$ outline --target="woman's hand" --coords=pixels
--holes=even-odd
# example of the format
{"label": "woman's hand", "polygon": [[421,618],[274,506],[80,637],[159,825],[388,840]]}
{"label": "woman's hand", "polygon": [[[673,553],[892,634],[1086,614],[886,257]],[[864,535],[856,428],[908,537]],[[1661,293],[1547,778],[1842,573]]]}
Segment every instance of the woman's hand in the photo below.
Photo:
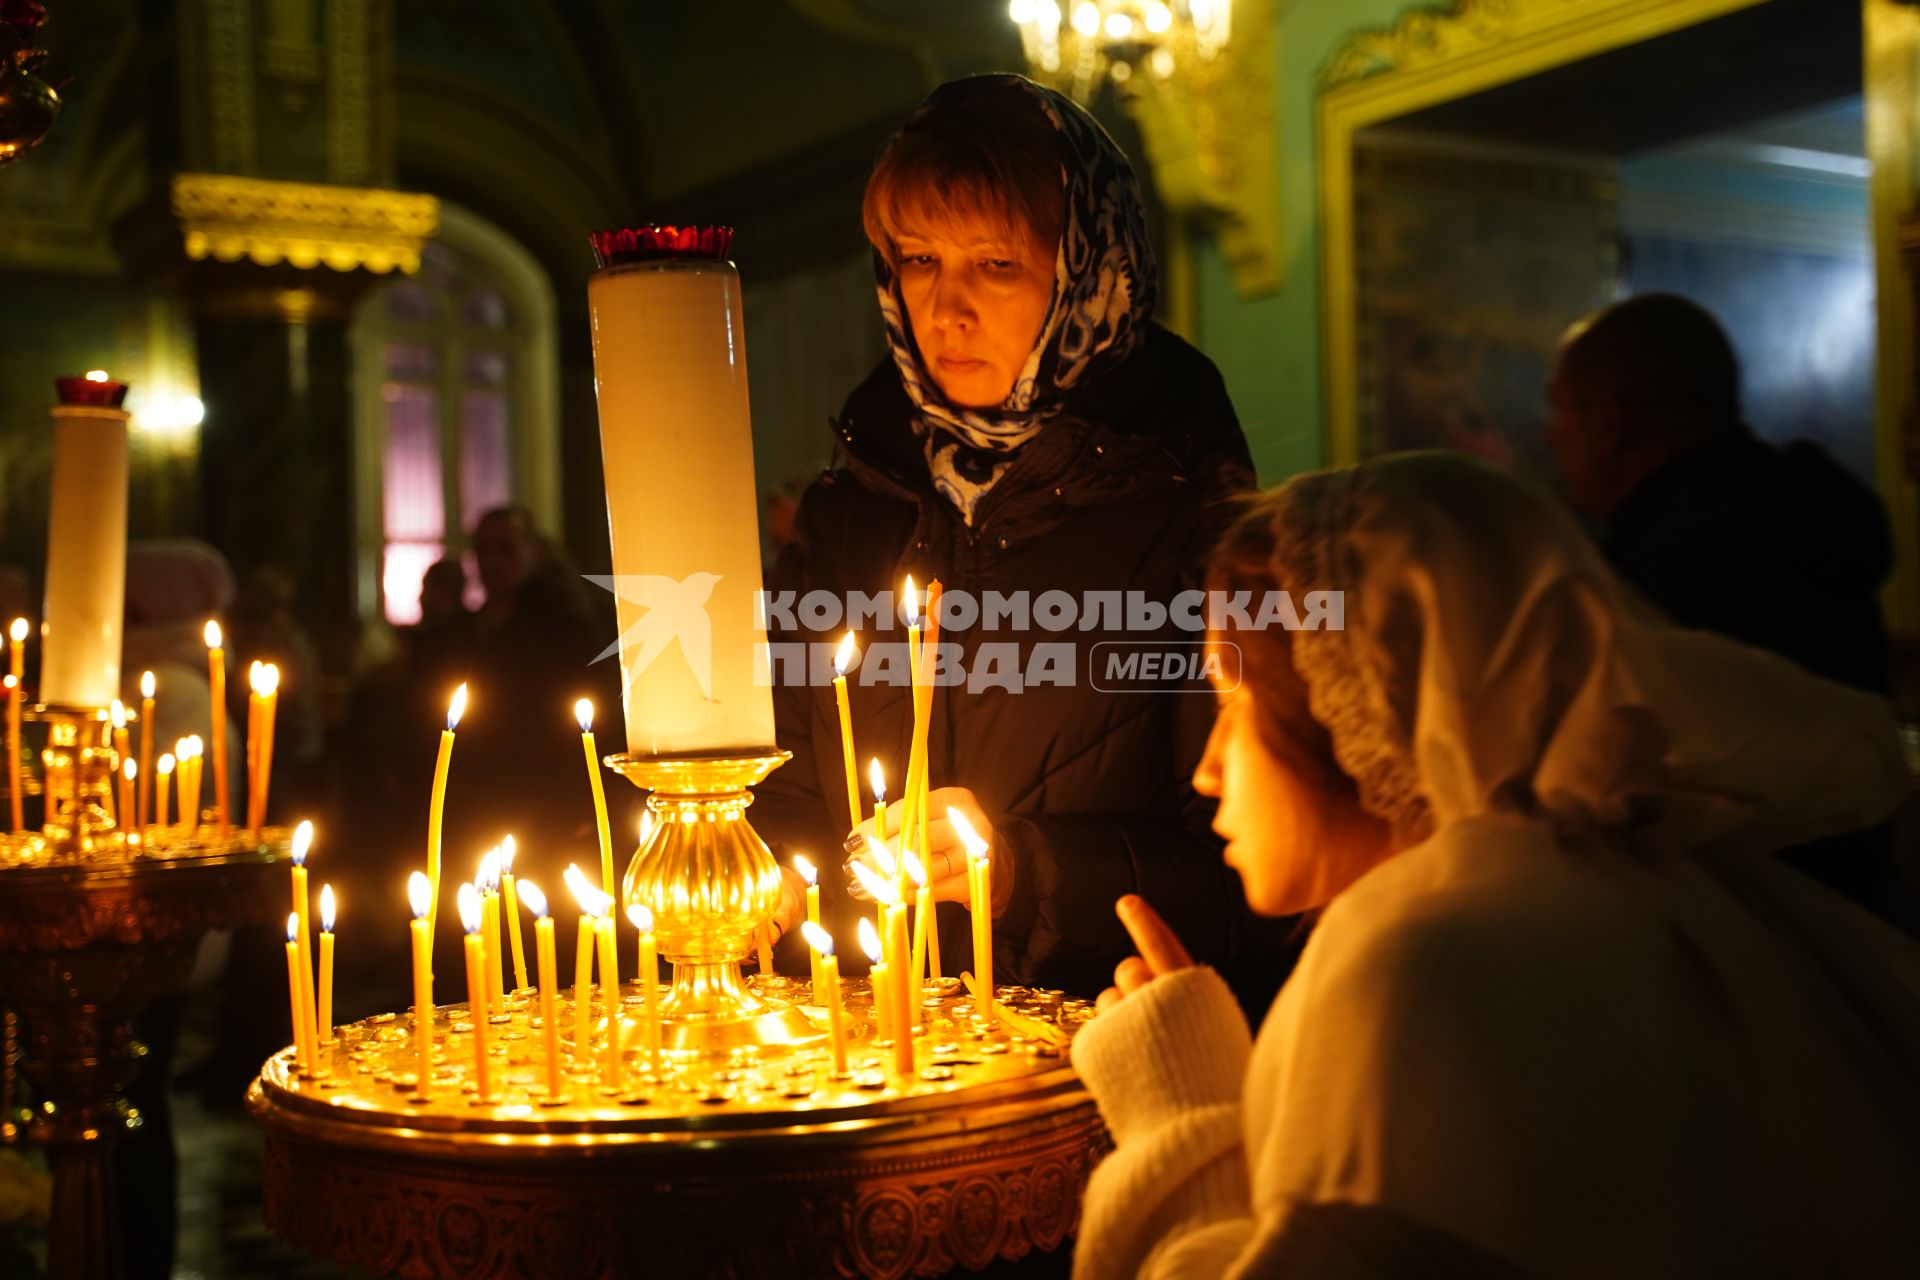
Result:
{"label": "woman's hand", "polygon": [[781,878],[780,898],[771,920],[776,942],[799,923],[804,914],[806,897],[807,883],[799,873],[784,863],[777,863]]}
{"label": "woman's hand", "polygon": [[1193,960],[1172,930],[1144,900],[1136,895],[1126,895],[1116,902],[1116,912],[1140,953],[1122,961],[1115,969],[1115,984],[1099,996],[1096,1007],[1103,1013],[1124,997],[1133,993],[1155,978],[1193,965]]}
{"label": "woman's hand", "polygon": [[[932,789],[928,795],[928,848],[922,858],[933,900],[969,904],[971,899],[965,844],[947,814],[950,808],[960,813],[989,848],[992,914],[997,918],[1005,911],[1014,890],[1014,859],[997,848],[995,827],[972,791],[961,786]],[[887,808],[887,830],[882,836],[891,851],[898,848],[904,817],[904,805],[892,804]],[[871,837],[876,833],[870,817],[853,830],[853,838]],[[856,859],[878,872],[871,855],[861,854]],[[856,880],[851,890],[856,899],[866,896]]]}

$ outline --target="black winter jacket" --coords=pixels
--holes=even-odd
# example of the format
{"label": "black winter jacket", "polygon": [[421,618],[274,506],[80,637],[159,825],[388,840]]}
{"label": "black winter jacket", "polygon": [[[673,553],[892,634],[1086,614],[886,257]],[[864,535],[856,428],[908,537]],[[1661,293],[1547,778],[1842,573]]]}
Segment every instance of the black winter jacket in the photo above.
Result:
{"label": "black winter jacket", "polygon": [[[1083,603],[1088,592],[1142,592],[1160,603],[1195,585],[1226,495],[1251,483],[1249,453],[1217,369],[1186,342],[1155,325],[1138,351],[1034,438],[979,506],[972,530],[932,488],[908,401],[890,359],[851,394],[836,425],[838,463],[802,496],[793,541],[769,576],[770,591],[897,592],[906,574],[971,594],[1064,591]],[[1023,659],[1036,641],[1075,644],[1074,683],[1022,689],[943,687],[935,694],[930,734],[930,787],[971,787],[997,828],[995,858],[1013,858],[1016,893],[995,929],[996,979],[1094,995],[1132,948],[1114,913],[1115,898],[1137,891],[1155,906],[1200,958],[1237,974],[1253,933],[1240,888],[1209,828],[1213,808],[1189,786],[1214,714],[1204,682],[1125,692],[1101,692],[1092,681],[1106,670],[1100,642],[1149,640],[1192,647],[1200,637],[1168,625],[1151,635],[1107,629],[1048,632],[1036,620],[1026,631],[972,629],[941,634],[962,646],[969,672],[982,643],[1018,642]],[[822,869],[823,909],[846,951],[853,936],[840,868],[847,806],[836,706],[830,686],[776,688],[778,739],[794,758],[758,788],[752,821],[778,852],[807,852]],[[860,683],[848,680],[862,781],[868,757],[878,756],[897,787],[904,776],[912,709],[906,688]],[[948,903],[940,910],[944,968],[949,977],[972,964],[964,911]],[[794,630],[773,629],[771,641],[837,642],[840,628],[809,633],[797,618]],[[781,968],[804,971],[804,955],[784,939]],[[1271,994],[1274,979],[1248,979],[1250,1002]],[[897,626],[890,635],[862,634],[861,643],[905,640]]]}

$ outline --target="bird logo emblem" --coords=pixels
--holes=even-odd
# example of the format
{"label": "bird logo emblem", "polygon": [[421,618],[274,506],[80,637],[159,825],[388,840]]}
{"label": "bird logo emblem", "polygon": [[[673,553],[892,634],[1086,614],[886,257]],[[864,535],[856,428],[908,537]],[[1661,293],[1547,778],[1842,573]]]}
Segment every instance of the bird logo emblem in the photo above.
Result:
{"label": "bird logo emblem", "polygon": [[711,628],[706,606],[722,575],[698,571],[678,581],[663,575],[586,575],[588,580],[645,611],[623,633],[594,659],[595,663],[623,650],[632,655],[626,678],[635,680],[676,641],[704,697],[711,699]]}

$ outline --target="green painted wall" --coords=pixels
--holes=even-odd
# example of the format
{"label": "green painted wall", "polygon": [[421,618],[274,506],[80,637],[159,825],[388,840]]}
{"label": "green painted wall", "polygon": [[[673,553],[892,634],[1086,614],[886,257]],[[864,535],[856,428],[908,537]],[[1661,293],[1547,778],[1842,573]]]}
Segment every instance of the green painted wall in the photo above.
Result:
{"label": "green painted wall", "polygon": [[1322,389],[1320,367],[1320,286],[1315,89],[1319,66],[1341,38],[1356,29],[1390,25],[1402,10],[1420,7],[1401,0],[1295,0],[1281,5],[1277,28],[1275,99],[1278,127],[1281,224],[1285,278],[1278,292],[1252,300],[1240,298],[1223,261],[1208,243],[1199,254],[1198,343],[1220,366],[1248,436],[1263,483],[1320,466],[1323,456]]}

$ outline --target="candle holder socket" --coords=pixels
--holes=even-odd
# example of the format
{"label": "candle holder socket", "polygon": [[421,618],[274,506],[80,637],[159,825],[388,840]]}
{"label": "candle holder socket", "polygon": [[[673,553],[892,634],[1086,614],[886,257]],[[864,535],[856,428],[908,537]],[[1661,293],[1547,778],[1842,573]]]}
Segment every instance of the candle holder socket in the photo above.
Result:
{"label": "candle holder socket", "polygon": [[751,990],[740,972],[757,934],[779,906],[781,875],[768,847],[745,818],[753,787],[791,756],[784,750],[763,750],[698,756],[608,756],[605,765],[650,794],[647,803],[655,821],[647,841],[636,850],[622,879],[625,902],[646,904],[653,912],[659,954],[673,965],[672,988],[660,1001],[664,1044],[668,1050],[709,1052],[772,1045],[799,1045],[821,1040],[824,1034],[796,1005]]}

